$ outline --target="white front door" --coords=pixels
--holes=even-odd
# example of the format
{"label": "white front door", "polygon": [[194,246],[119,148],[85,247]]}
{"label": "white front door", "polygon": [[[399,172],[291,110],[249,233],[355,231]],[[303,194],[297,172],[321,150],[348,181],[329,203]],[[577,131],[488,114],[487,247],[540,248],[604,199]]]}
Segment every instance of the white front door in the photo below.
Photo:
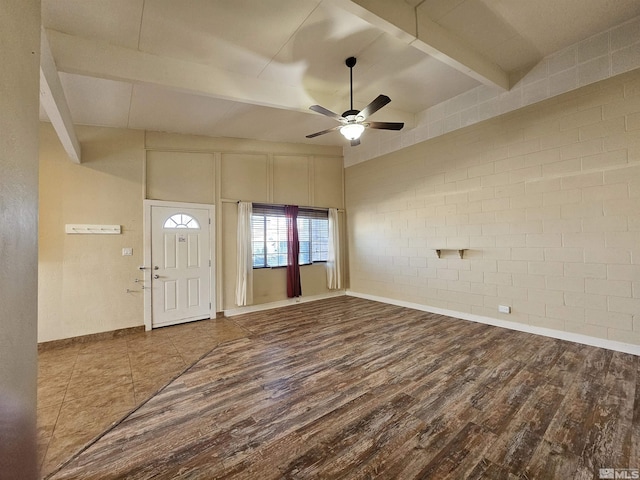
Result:
{"label": "white front door", "polygon": [[206,208],[171,206],[160,206],[152,205],[151,210],[151,262],[152,326],[157,327],[207,318],[211,316],[211,257],[210,210]]}

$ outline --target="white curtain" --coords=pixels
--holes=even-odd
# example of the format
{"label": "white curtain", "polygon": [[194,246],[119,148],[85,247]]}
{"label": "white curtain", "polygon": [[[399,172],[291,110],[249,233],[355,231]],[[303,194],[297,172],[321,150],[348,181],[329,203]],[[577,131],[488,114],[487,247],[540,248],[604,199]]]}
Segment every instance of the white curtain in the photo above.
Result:
{"label": "white curtain", "polygon": [[253,269],[251,227],[252,207],[252,203],[248,202],[238,202],[237,248],[237,270],[236,293],[236,304],[239,306],[249,305],[252,303]]}
{"label": "white curtain", "polygon": [[328,251],[326,267],[327,269],[327,285],[329,289],[338,289],[342,288],[342,272],[341,263],[340,240],[340,231],[338,210],[332,207],[328,212]]}

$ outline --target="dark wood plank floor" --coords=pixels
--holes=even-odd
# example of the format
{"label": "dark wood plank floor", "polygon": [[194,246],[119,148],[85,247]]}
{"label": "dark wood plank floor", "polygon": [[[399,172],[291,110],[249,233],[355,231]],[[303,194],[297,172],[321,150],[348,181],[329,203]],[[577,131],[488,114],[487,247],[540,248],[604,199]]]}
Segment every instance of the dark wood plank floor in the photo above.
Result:
{"label": "dark wood plank floor", "polygon": [[237,478],[462,479],[574,479],[598,478],[598,468],[640,468],[640,357],[349,297],[337,298],[235,317],[236,322],[251,332],[247,338],[224,342],[54,475],[54,479],[89,478],[185,478],[192,479]]}

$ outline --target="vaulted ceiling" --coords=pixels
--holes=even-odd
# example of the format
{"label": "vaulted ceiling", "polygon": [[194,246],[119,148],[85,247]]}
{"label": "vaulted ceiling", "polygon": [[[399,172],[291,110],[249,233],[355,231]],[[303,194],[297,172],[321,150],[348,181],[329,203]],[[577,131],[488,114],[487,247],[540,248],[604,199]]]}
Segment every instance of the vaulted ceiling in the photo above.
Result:
{"label": "vaulted ceiling", "polygon": [[335,121],[309,111],[309,105],[320,104],[340,114],[349,108],[349,72],[343,61],[350,56],[358,57],[353,73],[355,109],[361,109],[380,93],[390,96],[393,102],[374,115],[373,120],[404,121],[410,128],[421,111],[482,84],[509,90],[509,77],[536,64],[544,56],[640,15],[640,1],[636,0],[164,0],[42,0],[42,21],[73,123],[207,135],[345,146],[345,140],[337,132],[306,140],[306,134],[335,126]]}

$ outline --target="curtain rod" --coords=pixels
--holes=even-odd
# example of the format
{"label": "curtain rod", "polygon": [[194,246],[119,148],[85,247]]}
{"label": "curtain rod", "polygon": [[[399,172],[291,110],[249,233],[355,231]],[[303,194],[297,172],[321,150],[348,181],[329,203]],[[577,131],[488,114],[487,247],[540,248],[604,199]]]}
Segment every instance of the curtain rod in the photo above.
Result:
{"label": "curtain rod", "polygon": [[[333,207],[319,207],[303,206],[297,205],[299,209],[316,210],[325,211]],[[257,202],[249,202],[247,203],[252,203],[254,205],[266,206],[271,207],[285,207],[288,205],[282,204],[273,204]],[[238,204],[242,201],[238,201],[236,203]]]}
{"label": "curtain rod", "polygon": [[[346,211],[344,208],[328,207],[311,207],[299,206],[299,208],[311,209],[322,210],[327,210],[330,208],[336,208],[337,211],[340,212],[344,213]],[[239,204],[242,200],[234,201],[230,199],[222,199],[220,200],[224,203],[234,203]],[[255,202],[256,204],[261,205],[265,205],[270,206],[270,205],[278,207],[283,207],[286,205],[282,204],[270,204]],[[255,203],[253,202],[248,202],[251,203]]]}

